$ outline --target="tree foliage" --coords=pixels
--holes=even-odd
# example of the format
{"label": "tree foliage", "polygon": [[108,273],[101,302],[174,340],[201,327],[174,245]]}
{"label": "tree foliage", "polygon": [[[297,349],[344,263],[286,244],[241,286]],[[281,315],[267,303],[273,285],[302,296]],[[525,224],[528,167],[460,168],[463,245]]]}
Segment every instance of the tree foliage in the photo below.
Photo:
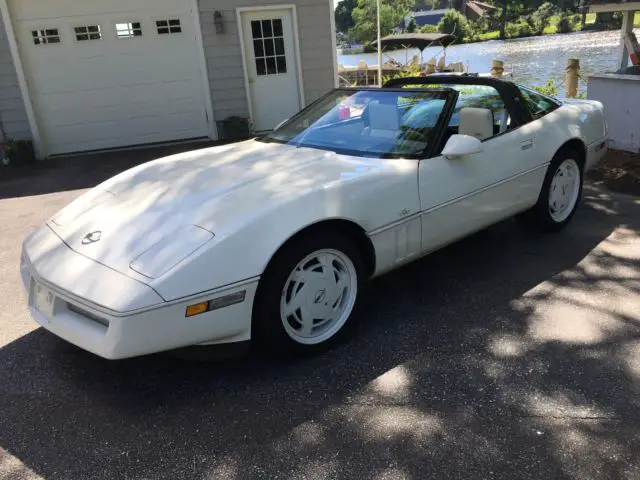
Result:
{"label": "tree foliage", "polygon": [[354,21],[352,15],[353,10],[357,5],[357,0],[341,0],[338,4],[335,10],[335,14],[336,30],[345,34],[354,26]]}
{"label": "tree foliage", "polygon": [[[351,31],[354,37],[363,42],[370,42],[375,40],[377,35],[377,4],[376,0],[357,0],[357,6],[353,9],[352,16],[354,25]],[[410,10],[416,4],[416,0],[382,0],[380,13],[381,23],[381,35],[384,36],[390,34],[394,28],[398,26],[400,21]]]}
{"label": "tree foliage", "polygon": [[545,28],[548,26],[553,15],[556,13],[557,9],[552,3],[547,1],[542,4],[531,16],[533,22],[533,26],[535,33],[539,34],[543,33]]}
{"label": "tree foliage", "polygon": [[470,33],[469,23],[465,16],[458,11],[451,9],[446,12],[438,24],[438,31],[442,33],[447,33],[456,35],[457,38],[461,40],[468,38]]}
{"label": "tree foliage", "polygon": [[533,31],[529,23],[524,19],[522,18],[516,22],[507,24],[505,29],[505,33],[506,37],[511,38],[531,36],[533,35]]}

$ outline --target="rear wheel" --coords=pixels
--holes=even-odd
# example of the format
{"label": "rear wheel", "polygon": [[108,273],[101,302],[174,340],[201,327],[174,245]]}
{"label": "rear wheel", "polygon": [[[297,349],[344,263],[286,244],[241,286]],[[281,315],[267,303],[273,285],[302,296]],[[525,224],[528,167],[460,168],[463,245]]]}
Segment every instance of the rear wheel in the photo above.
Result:
{"label": "rear wheel", "polygon": [[314,354],[332,346],[343,337],[353,324],[353,315],[357,304],[362,268],[361,254],[348,238],[334,232],[324,232],[319,234],[305,236],[295,240],[276,255],[261,279],[253,313],[253,332],[261,345],[273,351],[303,354]]}
{"label": "rear wheel", "polygon": [[575,213],[581,196],[583,183],[583,167],[576,152],[569,149],[558,153],[549,166],[537,204],[519,217],[526,225],[545,232],[556,232],[561,230],[568,224]]}

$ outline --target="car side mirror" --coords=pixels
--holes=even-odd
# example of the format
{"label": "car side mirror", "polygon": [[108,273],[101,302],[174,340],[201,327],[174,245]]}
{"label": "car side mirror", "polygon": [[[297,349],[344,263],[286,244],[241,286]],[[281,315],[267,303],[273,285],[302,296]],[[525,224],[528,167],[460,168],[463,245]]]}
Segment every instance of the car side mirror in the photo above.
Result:
{"label": "car side mirror", "polygon": [[456,134],[451,136],[447,142],[442,152],[442,155],[450,159],[456,158],[481,152],[485,149],[483,143],[477,138],[467,135]]}

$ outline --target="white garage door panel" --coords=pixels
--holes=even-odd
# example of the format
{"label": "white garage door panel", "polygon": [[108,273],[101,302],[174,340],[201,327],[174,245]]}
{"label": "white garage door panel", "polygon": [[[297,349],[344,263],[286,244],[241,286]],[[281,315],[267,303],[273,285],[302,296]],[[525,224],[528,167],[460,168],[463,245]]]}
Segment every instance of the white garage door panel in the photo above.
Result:
{"label": "white garage door panel", "polygon": [[[51,118],[52,122],[51,128],[58,126],[103,124],[107,122],[126,123],[130,120],[144,118],[156,118],[168,125],[175,116],[193,115],[193,121],[198,121],[199,114],[192,111],[197,107],[190,98],[182,100],[174,100],[161,104],[154,102],[131,102],[127,110],[112,105],[106,106],[98,106],[78,104],[73,105],[68,108],[45,109],[44,114]],[[79,122],[77,118],[91,118],[91,122]],[[171,116],[164,116],[167,110],[172,110]],[[126,128],[132,128],[131,124]]]}
{"label": "white garage door panel", "polygon": [[[10,9],[43,142],[49,154],[53,154],[208,136],[210,131],[207,124],[205,98],[194,24],[188,2],[181,0],[123,0],[107,1],[89,0],[82,2],[67,0],[10,0]],[[32,30],[57,29],[60,36],[60,43],[34,44]],[[117,38],[116,23],[140,23],[143,35],[130,38]],[[99,25],[102,39],[77,41],[74,27]],[[159,34],[156,20],[179,20],[181,31],[163,35]]]}
{"label": "white garage door panel", "polygon": [[[108,148],[115,140],[133,143],[152,143],[164,140],[157,132],[161,127],[172,127],[177,133],[182,133],[183,137],[190,131],[183,126],[191,121],[190,114],[185,114],[184,118],[179,115],[173,116],[167,124],[163,119],[157,117],[134,119],[130,119],[125,122],[110,122],[98,123],[90,125],[56,126],[52,127],[52,133],[58,137],[61,144],[73,142],[79,146],[79,150],[87,150],[99,148]],[[81,140],[84,138],[91,138],[90,142]],[[136,135],[130,134],[131,130],[136,130]]]}

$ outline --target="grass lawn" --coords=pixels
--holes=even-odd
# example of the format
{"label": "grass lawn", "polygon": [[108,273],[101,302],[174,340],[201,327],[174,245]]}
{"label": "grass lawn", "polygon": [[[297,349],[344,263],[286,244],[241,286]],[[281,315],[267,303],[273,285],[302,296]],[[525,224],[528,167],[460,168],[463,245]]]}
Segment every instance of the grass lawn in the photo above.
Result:
{"label": "grass lawn", "polygon": [[493,40],[499,38],[499,31],[489,31],[491,32],[484,33],[479,35],[478,37],[479,41]]}
{"label": "grass lawn", "polygon": [[[544,35],[557,34],[557,29],[556,25],[559,19],[559,15],[553,15],[550,19],[549,24],[544,30]],[[475,41],[485,41],[490,40],[499,39],[499,31],[491,31],[479,35]],[[586,19],[586,23],[591,24],[595,23],[596,13],[588,13]],[[635,26],[640,26],[640,12],[636,12],[635,16],[634,21]],[[580,27],[579,22],[576,26],[576,31],[579,31]]]}

